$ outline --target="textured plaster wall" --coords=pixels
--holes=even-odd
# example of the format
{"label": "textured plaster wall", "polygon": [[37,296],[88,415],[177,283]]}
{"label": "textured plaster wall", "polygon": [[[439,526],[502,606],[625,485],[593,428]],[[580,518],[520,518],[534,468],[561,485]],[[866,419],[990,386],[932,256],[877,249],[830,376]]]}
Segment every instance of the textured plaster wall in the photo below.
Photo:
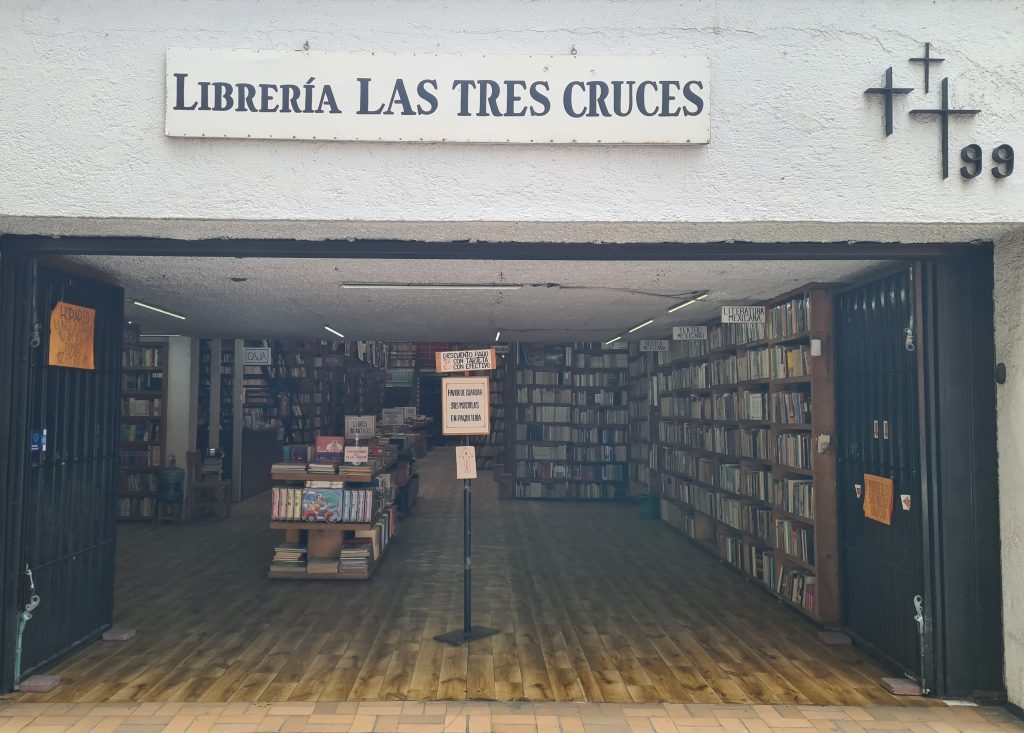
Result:
{"label": "textured plaster wall", "polygon": [[[951,122],[953,157],[965,143],[1015,142],[1024,151],[1024,55],[1020,53],[1024,16],[1013,0],[967,2],[819,0],[668,2],[565,0],[554,2],[361,2],[357,0],[183,1],[143,4],[112,0],[73,2],[12,0],[0,7],[0,132],[4,175],[0,176],[0,215],[160,219],[420,221],[652,221],[1003,222],[1024,220],[1024,174],[997,183],[988,175],[969,182],[938,177],[938,122],[910,119],[908,109],[938,104],[937,87],[925,98],[920,68],[908,62],[929,40],[946,61],[935,74],[951,77],[953,105],[982,108],[983,115]],[[444,144],[383,144],[174,139],[163,136],[165,50],[169,45],[299,50],[307,40],[313,50],[568,53],[574,45],[580,54],[708,54],[712,65],[712,144],[692,147],[524,146]],[[897,83],[917,90],[896,102],[896,135],[884,139],[880,103],[863,95],[892,64]]]}
{"label": "textured plaster wall", "polygon": [[1006,678],[1009,700],[1024,708],[1024,450],[1024,328],[1021,321],[1024,313],[1024,235],[1024,230],[1015,236],[1009,236],[996,241],[995,258],[996,361],[1006,363],[1007,383],[997,386],[997,428],[998,436],[1003,588],[1003,613]]}

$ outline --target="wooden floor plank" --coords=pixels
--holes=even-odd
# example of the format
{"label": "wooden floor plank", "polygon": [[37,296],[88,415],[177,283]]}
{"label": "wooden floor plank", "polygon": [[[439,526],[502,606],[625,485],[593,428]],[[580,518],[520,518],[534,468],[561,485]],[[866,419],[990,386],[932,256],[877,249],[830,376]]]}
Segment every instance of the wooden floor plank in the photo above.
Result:
{"label": "wooden floor plank", "polygon": [[451,451],[438,449],[419,462],[421,497],[370,582],[270,582],[265,573],[280,533],[269,529],[269,497],[263,494],[234,507],[230,520],[159,526],[126,524],[119,527],[115,621],[138,630],[136,638],[121,644],[95,642],[54,667],[64,682],[48,695],[5,698],[57,702],[460,700],[722,703],[922,704],[886,694],[876,681],[887,673],[854,647],[827,647],[816,640],[817,628],[655,520],[642,520],[634,504],[501,501],[489,471],[474,482],[474,622],[499,628],[500,634],[459,648],[439,644],[433,636],[462,626],[462,493]]}

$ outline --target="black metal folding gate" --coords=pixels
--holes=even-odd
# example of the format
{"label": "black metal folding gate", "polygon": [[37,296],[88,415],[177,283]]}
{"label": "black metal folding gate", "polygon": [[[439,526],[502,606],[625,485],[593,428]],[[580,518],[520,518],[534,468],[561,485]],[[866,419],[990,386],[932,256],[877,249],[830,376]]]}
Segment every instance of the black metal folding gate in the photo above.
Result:
{"label": "black metal folding gate", "polygon": [[[837,476],[841,585],[844,628],[859,642],[937,695],[999,697],[1003,688],[1000,572],[995,441],[994,360],[991,258],[973,258],[927,261],[839,294],[835,302],[837,380]],[[894,490],[891,525],[864,516],[865,473],[892,479]],[[922,626],[915,621],[915,596],[922,600]]]}
{"label": "black metal folding gate", "polygon": [[[841,582],[844,625],[851,635],[915,677],[921,672],[917,625],[914,621],[914,597],[925,593],[922,533],[918,398],[918,354],[907,348],[907,328],[914,334],[914,299],[908,270],[838,295],[835,306],[837,337],[837,425],[839,436],[837,472]],[[864,514],[864,474],[871,474],[893,479],[896,492],[890,526],[868,518]],[[902,509],[901,495],[910,497],[910,510]]]}
{"label": "black metal folding gate", "polygon": [[[41,603],[25,629],[22,673],[31,672],[101,633],[112,621],[115,528],[114,516],[123,313],[123,292],[119,287],[37,265],[33,258],[5,254],[0,261],[0,308],[4,321],[0,346],[0,522],[4,532],[0,544],[2,595],[0,637],[0,689],[11,689],[14,682],[13,656],[19,614],[28,598],[26,567],[30,569]],[[48,366],[50,313],[60,301],[95,309],[94,371]],[[45,430],[45,450],[40,438]]]}

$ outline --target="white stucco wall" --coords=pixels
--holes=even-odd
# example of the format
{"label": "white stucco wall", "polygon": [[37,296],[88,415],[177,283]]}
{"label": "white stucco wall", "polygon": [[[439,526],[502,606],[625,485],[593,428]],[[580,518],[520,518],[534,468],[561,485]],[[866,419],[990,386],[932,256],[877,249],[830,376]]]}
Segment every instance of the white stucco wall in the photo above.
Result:
{"label": "white stucco wall", "polygon": [[[985,174],[969,182],[957,177],[959,148],[975,141],[987,151],[1008,142],[1024,153],[1024,14],[1015,0],[951,2],[830,0],[615,2],[611,0],[384,2],[353,0],[181,0],[171,3],[8,0],[0,8],[0,232],[193,237],[212,236],[459,238],[589,241],[839,240],[930,241],[997,239],[997,358],[1008,365],[1009,380],[998,392],[1007,683],[1012,701],[1024,707],[1024,486],[1019,438],[1024,434],[1024,334],[1020,326],[1024,280],[1024,169],[1000,182]],[[163,136],[165,48],[175,46],[298,50],[307,40],[313,50],[542,53],[619,54],[708,54],[712,65],[712,143],[703,147],[427,145],[172,139]],[[950,76],[953,106],[981,108],[980,116],[951,121],[951,178],[939,178],[939,124],[909,118],[907,110],[938,104],[937,79]],[[897,85],[917,88],[896,104],[896,135],[883,138],[880,102],[862,95],[892,65]],[[946,61],[935,71],[936,87],[925,97],[920,69],[906,62],[929,42]]]}
{"label": "white stucco wall", "polygon": [[[417,221],[998,222],[1024,221],[1024,174],[999,182],[986,175],[970,182],[938,177],[938,122],[911,119],[906,111],[939,103],[936,86],[926,98],[919,66],[907,62],[929,41],[946,60],[934,75],[951,77],[953,106],[982,108],[982,115],[950,123],[953,157],[965,143],[1015,142],[1024,151],[1024,54],[1020,53],[1024,16],[1013,0],[967,2],[819,0],[668,2],[565,0],[549,2],[416,2],[191,0],[145,5],[117,0],[70,2],[11,0],[0,6],[0,126],[5,174],[0,177],[0,215],[162,219]],[[712,144],[692,147],[533,146],[328,143],[177,139],[163,137],[165,48],[175,46],[300,49],[307,40],[313,50],[486,52],[612,54],[708,54],[712,65]],[[896,84],[915,87],[915,93],[898,101],[894,137],[883,139],[880,102],[862,95],[892,64]]]}

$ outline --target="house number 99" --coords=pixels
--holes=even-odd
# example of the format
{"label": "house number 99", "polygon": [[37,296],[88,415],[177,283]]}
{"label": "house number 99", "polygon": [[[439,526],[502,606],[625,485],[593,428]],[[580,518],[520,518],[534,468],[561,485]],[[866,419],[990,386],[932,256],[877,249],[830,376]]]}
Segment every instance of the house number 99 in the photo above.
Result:
{"label": "house number 99", "polygon": [[[980,175],[984,166],[982,148],[976,144],[971,144],[962,148],[960,156],[965,165],[960,168],[960,175],[966,179],[972,179]],[[991,170],[993,177],[997,179],[1005,178],[1011,175],[1014,169],[1014,150],[1009,144],[1001,144],[992,151],[992,161],[996,164]]]}

